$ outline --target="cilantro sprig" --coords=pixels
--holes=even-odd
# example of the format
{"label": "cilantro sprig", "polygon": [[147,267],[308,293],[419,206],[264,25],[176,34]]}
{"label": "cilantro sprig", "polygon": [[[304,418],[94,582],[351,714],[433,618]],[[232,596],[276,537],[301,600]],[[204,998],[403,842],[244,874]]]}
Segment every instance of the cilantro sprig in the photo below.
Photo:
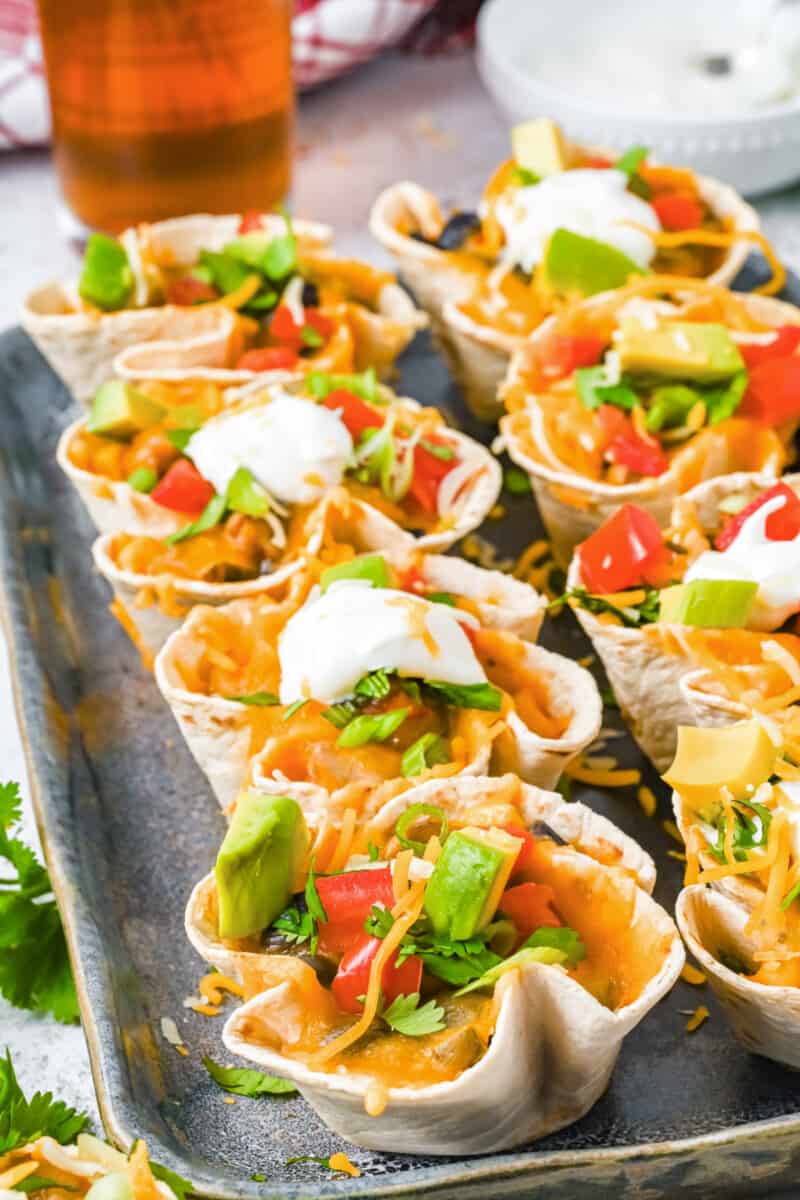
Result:
{"label": "cilantro sprig", "polygon": [[38,861],[32,849],[9,832],[19,821],[21,803],[18,784],[9,782],[0,786],[0,857],[11,870],[7,874],[0,865],[0,992],[8,1002],[19,1008],[50,1013],[63,1024],[77,1021],[79,1013],[63,929],[47,871]]}
{"label": "cilantro sprig", "polygon": [[6,1049],[5,1058],[0,1057],[0,1154],[4,1154],[37,1139],[42,1136],[49,1136],[63,1145],[72,1142],[88,1123],[88,1116],[72,1108],[62,1101],[54,1101],[52,1093],[35,1093],[30,1099],[26,1098],[18,1082],[9,1050]]}
{"label": "cilantro sprig", "polygon": [[388,1007],[381,1012],[381,1017],[391,1029],[406,1036],[421,1037],[440,1031],[446,1027],[443,1019],[444,1009],[431,1000],[420,1006],[420,994],[416,992],[409,995],[398,995]]}
{"label": "cilantro sprig", "polygon": [[253,1098],[266,1095],[277,1096],[296,1094],[297,1090],[296,1086],[288,1080],[247,1068],[226,1068],[206,1055],[203,1059],[203,1064],[210,1077],[225,1091],[238,1096]]}
{"label": "cilantro sprig", "polygon": [[617,606],[601,597],[593,595],[582,588],[570,588],[548,605],[549,610],[559,609],[570,600],[576,600],[579,606],[594,614],[609,613],[617,618],[624,627],[636,628],[657,621],[660,607],[659,593],[657,589],[645,589],[645,597],[639,604],[622,607]]}

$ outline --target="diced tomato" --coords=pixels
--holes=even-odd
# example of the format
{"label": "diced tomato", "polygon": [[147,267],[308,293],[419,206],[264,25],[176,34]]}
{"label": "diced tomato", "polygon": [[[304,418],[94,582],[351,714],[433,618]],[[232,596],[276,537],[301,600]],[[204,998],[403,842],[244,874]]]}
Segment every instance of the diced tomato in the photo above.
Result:
{"label": "diced tomato", "polygon": [[659,443],[653,438],[640,436],[632,428],[631,431],[619,434],[613,438],[606,451],[611,462],[623,465],[633,472],[646,477],[656,477],[668,470],[669,462]]}
{"label": "diced tomato", "polygon": [[612,160],[605,156],[597,155],[587,155],[582,164],[583,168],[603,169],[610,168],[613,164]]}
{"label": "diced tomato", "polygon": [[[455,456],[446,460],[440,458],[433,454],[424,446],[417,444],[414,449],[414,470],[409,493],[425,511],[436,514],[438,506],[438,494],[441,483],[447,474],[459,464],[460,460]],[[429,438],[432,443],[447,445],[435,438]]]}
{"label": "diced tomato", "polygon": [[196,515],[202,511],[215,494],[215,489],[200,473],[188,458],[181,458],[174,462],[150,494],[151,498],[157,503],[165,507],[179,512]]}
{"label": "diced tomato", "polygon": [[632,430],[632,424],[622,409],[612,405],[603,404],[597,410],[597,415],[609,443],[616,437]]}
{"label": "diced tomato", "polygon": [[607,345],[607,340],[594,335],[571,335],[560,333],[553,333],[548,337],[543,345],[537,348],[536,359],[539,369],[551,379],[570,375],[578,368],[596,365],[600,360]]}
{"label": "diced tomato", "polygon": [[765,532],[768,539],[774,541],[792,541],[800,534],[800,499],[795,492],[784,483],[779,482],[762,493],[726,523],[714,542],[719,551],[725,551],[734,541],[746,520],[766,503],[779,496],[784,498],[785,502],[783,506],[769,514],[765,523]]}
{"label": "diced tomato", "polygon": [[750,370],[747,389],[736,415],[750,417],[762,423],[775,426],[787,421],[800,417],[800,356],[793,355],[760,362]]}
{"label": "diced tomato", "polygon": [[498,908],[499,912],[511,919],[516,927],[521,942],[527,939],[536,929],[543,926],[552,927],[561,926],[562,922],[554,910],[555,894],[551,886],[530,882],[525,882],[506,889],[501,898]]}
{"label": "diced tomato", "polygon": [[238,233],[242,235],[262,228],[263,215],[259,210],[249,209],[243,215],[239,223]]}
{"label": "diced tomato", "polygon": [[607,594],[625,590],[645,582],[647,573],[661,566],[667,555],[660,530],[654,518],[642,509],[626,503],[577,549],[583,581],[591,593]]}
{"label": "diced tomato", "polygon": [[427,586],[419,567],[417,564],[412,564],[400,577],[398,584],[399,589],[404,591],[411,592],[418,594],[425,594]]}
{"label": "diced tomato", "polygon": [[296,322],[288,306],[281,303],[275,310],[271,319],[269,327],[270,335],[277,340],[292,343],[301,343],[303,325]]}
{"label": "diced tomato", "polygon": [[292,370],[298,365],[299,357],[296,349],[290,346],[281,347],[269,347],[247,351],[236,363],[236,369],[259,372],[275,370]]}
{"label": "diced tomato", "polygon": [[663,228],[669,231],[680,231],[692,229],[696,229],[701,226],[703,219],[703,206],[696,196],[680,192],[662,192],[653,196],[651,204]]}
{"label": "diced tomato", "polygon": [[508,825],[503,828],[514,837],[520,839],[522,844],[511,872],[512,878],[532,865],[535,855],[536,839],[528,831],[512,825]]}
{"label": "diced tomato", "polygon": [[789,357],[794,353],[800,343],[800,325],[788,325],[778,329],[773,340],[765,344],[755,343],[740,343],[738,347],[747,367],[751,369],[764,362],[774,359]]}
{"label": "diced tomato", "polygon": [[326,316],[316,308],[305,308],[305,323],[316,331],[325,340],[329,339],[335,331],[335,322],[330,318]]}
{"label": "diced tomato", "polygon": [[379,428],[383,426],[385,418],[381,412],[353,393],[345,389],[336,389],[322,400],[322,404],[333,411],[340,411],[343,423],[355,442],[367,428]]}
{"label": "diced tomato", "polygon": [[[372,937],[365,933],[354,942],[341,961],[331,987],[335,1001],[342,1011],[360,1014],[364,1007],[357,997],[365,995],[368,987],[371,965],[382,943],[380,939]],[[390,1004],[398,995],[409,995],[420,991],[422,972],[422,961],[414,955],[407,957],[400,966],[395,965],[398,952],[394,951],[382,971],[381,988],[385,1004]]]}
{"label": "diced tomato", "polygon": [[368,870],[350,871],[335,875],[317,877],[316,884],[319,895],[327,916],[327,922],[319,924],[319,946],[323,953],[345,954],[364,931],[364,923],[375,904],[391,909],[395,902],[391,869],[387,866]]}
{"label": "diced tomato", "polygon": [[166,292],[166,303],[182,306],[189,306],[218,299],[219,293],[213,286],[191,276],[185,276],[172,281],[168,286]]}

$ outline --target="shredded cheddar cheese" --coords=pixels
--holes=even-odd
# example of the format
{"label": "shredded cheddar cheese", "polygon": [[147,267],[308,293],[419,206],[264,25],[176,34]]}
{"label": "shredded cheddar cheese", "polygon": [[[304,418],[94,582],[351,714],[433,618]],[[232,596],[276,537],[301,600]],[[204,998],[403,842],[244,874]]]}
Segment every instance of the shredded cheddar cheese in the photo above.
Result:
{"label": "shredded cheddar cheese", "polygon": [[651,818],[654,816],[657,808],[657,801],[655,795],[649,787],[643,785],[638,788],[637,798],[640,806],[645,815]]}
{"label": "shredded cheddar cheese", "polygon": [[686,963],[681,972],[681,978],[687,983],[693,986],[703,986],[707,981],[706,975],[701,971],[690,964]]}
{"label": "shredded cheddar cheese", "polygon": [[693,1033],[709,1018],[710,1012],[706,1006],[700,1005],[694,1012],[686,1024],[686,1032]]}
{"label": "shredded cheddar cheese", "polygon": [[598,787],[618,788],[639,785],[641,778],[641,771],[634,769],[600,769],[594,770],[581,762],[568,764],[564,772],[575,781]]}

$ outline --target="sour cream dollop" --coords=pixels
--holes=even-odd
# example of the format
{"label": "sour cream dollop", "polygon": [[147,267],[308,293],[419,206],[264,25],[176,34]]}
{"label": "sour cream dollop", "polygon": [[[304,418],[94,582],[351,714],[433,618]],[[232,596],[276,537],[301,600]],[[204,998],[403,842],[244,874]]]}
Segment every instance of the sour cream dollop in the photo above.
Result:
{"label": "sour cream dollop", "polygon": [[352,438],[337,414],[310,400],[279,391],[268,404],[216,416],[195,433],[187,443],[186,454],[219,494],[223,494],[237,469],[245,466],[266,490],[279,501],[291,504],[308,504],[318,500],[326,490],[340,483],[353,449]]}
{"label": "sour cream dollop", "polygon": [[455,617],[453,609],[398,590],[373,588],[367,581],[341,580],[331,585],[324,594],[314,595],[289,619],[279,639],[278,652],[281,671],[280,698],[284,705],[306,697],[331,705],[353,694],[356,683],[369,672],[383,668],[403,676],[466,685],[486,682],[486,675],[464,630],[464,623],[476,624],[470,614],[461,613]]}
{"label": "sour cream dollop", "polygon": [[656,245],[647,235],[623,223],[631,221],[659,232],[660,223],[651,205],[627,190],[628,179],[623,172],[612,169],[579,168],[565,171],[547,177],[537,184],[520,188],[497,202],[496,215],[506,237],[504,259],[530,273],[542,259],[550,236],[559,228],[611,245],[627,255],[640,267],[647,268],[655,255]]}
{"label": "sour cream dollop", "polygon": [[770,540],[766,533],[766,522],[769,516],[783,507],[786,501],[783,496],[777,496],[765,503],[747,518],[731,544],[723,551],[707,551],[701,554],[684,575],[684,583],[698,579],[713,580],[739,580],[756,582],[759,586],[747,628],[762,631],[776,630],[791,616],[800,611],[800,536],[790,541]]}

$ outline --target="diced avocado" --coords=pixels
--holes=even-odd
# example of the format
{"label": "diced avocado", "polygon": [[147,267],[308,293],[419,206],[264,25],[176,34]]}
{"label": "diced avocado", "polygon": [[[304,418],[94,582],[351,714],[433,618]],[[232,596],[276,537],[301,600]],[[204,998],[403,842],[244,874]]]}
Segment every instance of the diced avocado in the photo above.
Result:
{"label": "diced avocado", "polygon": [[636,263],[616,247],[578,234],[564,228],[555,230],[549,239],[541,265],[541,281],[544,287],[561,296],[568,297],[577,294],[587,296],[617,288],[625,284],[631,275],[645,274]]}
{"label": "diced avocado", "polygon": [[695,579],[687,583],[665,588],[660,593],[659,622],[707,628],[745,628],[758,590],[758,584],[752,581]]}
{"label": "diced avocado", "polygon": [[673,762],[662,778],[696,811],[719,803],[721,788],[728,788],[734,800],[751,799],[754,790],[773,775],[778,755],[778,749],[761,723],[756,719],[719,728],[679,727],[676,754]]}
{"label": "diced avocado", "polygon": [[498,828],[485,829],[466,827],[449,835],[426,888],[424,907],[435,933],[457,939],[467,939],[488,925],[494,916],[520,848],[520,840]]}
{"label": "diced avocado", "polygon": [[743,360],[726,327],[722,324],[681,321],[666,321],[654,329],[647,328],[634,318],[623,318],[613,344],[619,355],[622,373],[653,375],[669,378],[711,383],[729,379],[744,368]]}
{"label": "diced avocado", "polygon": [[229,482],[226,495],[228,505],[232,510],[255,517],[263,516],[269,510],[269,499],[250,471],[244,467],[239,467]]}
{"label": "diced avocado", "polygon": [[549,118],[537,118],[516,126],[511,130],[511,140],[514,157],[519,166],[534,173],[539,177],[543,177],[564,171],[567,166],[567,158],[562,134],[557,124]]}
{"label": "diced avocado", "polygon": [[384,557],[378,554],[369,554],[360,556],[326,569],[322,574],[320,580],[320,586],[323,593],[336,581],[350,579],[368,580],[375,588],[387,588],[391,586],[391,580],[388,566]]}
{"label": "diced avocado", "polygon": [[87,426],[89,432],[107,437],[125,440],[159,422],[165,415],[165,408],[122,380],[107,380],[98,390],[93,399]]}
{"label": "diced avocado", "polygon": [[256,791],[246,791],[238,797],[232,820],[218,855],[215,870],[217,884],[219,935],[223,938],[243,938],[264,930],[286,906],[300,881],[298,877],[309,845],[309,837],[303,814],[296,800],[286,796],[269,795]]}

